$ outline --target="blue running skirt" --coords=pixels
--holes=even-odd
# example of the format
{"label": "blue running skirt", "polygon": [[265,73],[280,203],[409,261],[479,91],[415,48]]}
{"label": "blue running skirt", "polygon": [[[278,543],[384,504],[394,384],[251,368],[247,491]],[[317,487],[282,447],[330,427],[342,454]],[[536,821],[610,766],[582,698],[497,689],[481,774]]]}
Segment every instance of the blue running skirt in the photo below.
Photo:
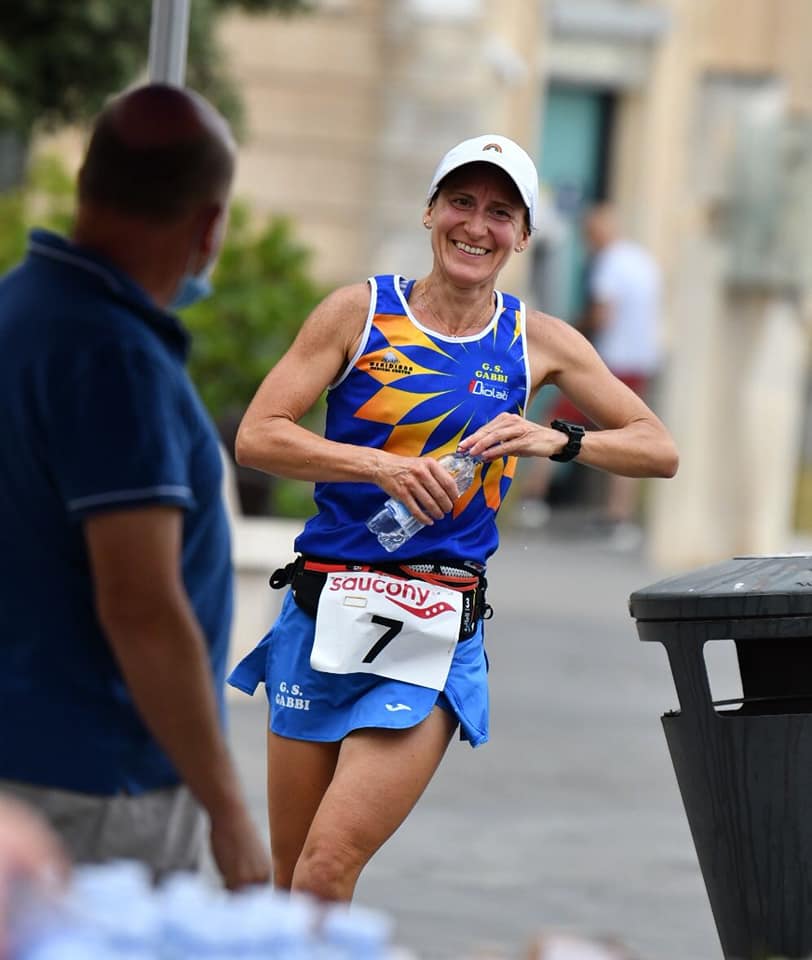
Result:
{"label": "blue running skirt", "polygon": [[231,672],[227,683],[252,696],[260,682],[264,682],[270,707],[270,730],[287,738],[324,742],[340,741],[351,731],[362,728],[406,729],[415,726],[427,717],[436,704],[458,718],[461,738],[475,747],[487,742],[489,726],[487,663],[483,642],[483,625],[481,620],[473,636],[458,643],[444,690],[440,692],[416,685],[365,673],[334,674],[313,670],[309,663],[315,630],[315,619],[299,608],[289,590],[276,622],[257,646]]}

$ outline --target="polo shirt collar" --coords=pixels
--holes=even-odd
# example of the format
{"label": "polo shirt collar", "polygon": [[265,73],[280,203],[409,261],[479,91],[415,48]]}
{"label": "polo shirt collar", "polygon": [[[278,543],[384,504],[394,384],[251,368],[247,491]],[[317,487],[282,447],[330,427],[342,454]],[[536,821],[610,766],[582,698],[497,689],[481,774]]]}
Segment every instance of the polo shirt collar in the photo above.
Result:
{"label": "polo shirt collar", "polygon": [[30,231],[28,249],[29,255],[43,257],[63,264],[85,273],[89,282],[102,283],[115,298],[123,301],[167,342],[180,352],[185,359],[189,352],[190,338],[177,316],[158,307],[144,289],[123,271],[102,255],[50,231],[37,228]]}

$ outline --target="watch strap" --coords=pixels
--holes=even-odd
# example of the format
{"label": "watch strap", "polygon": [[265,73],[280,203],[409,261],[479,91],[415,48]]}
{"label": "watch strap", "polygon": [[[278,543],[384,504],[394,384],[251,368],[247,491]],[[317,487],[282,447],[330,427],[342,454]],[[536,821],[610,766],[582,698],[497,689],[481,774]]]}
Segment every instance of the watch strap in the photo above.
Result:
{"label": "watch strap", "polygon": [[581,450],[581,443],[586,430],[582,425],[571,423],[567,421],[557,419],[550,422],[550,427],[566,434],[568,441],[564,448],[557,453],[550,456],[549,459],[556,462],[568,462],[577,457]]}

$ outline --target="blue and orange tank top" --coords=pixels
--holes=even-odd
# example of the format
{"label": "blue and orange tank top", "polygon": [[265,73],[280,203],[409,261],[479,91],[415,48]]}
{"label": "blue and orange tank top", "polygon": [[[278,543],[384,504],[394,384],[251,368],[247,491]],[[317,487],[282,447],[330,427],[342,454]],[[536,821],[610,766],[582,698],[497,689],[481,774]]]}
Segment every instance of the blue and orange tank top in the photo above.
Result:
{"label": "blue and orange tank top", "polygon": [[[524,304],[515,297],[496,291],[495,313],[486,328],[473,336],[452,338],[423,327],[412,314],[407,303],[414,283],[395,275],[370,277],[370,309],[359,348],[343,374],[328,390],[325,436],[332,441],[378,448],[398,455],[440,457],[455,450],[461,440],[504,411],[523,415],[529,399],[530,379],[526,345]],[[478,467],[473,482],[444,519],[422,529],[394,553],[386,553],[364,523],[387,500],[387,494],[374,484],[339,482],[316,483],[314,497],[318,510],[294,543],[297,552],[356,562],[456,559],[484,563],[499,545],[495,517],[514,477],[516,457],[504,457]]]}

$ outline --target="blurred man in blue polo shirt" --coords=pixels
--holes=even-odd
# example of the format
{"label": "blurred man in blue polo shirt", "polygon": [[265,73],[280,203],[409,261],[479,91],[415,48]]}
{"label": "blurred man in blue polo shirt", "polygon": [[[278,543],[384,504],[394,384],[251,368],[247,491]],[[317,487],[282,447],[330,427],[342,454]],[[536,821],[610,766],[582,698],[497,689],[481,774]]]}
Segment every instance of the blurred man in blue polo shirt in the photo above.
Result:
{"label": "blurred man in blue polo shirt", "polygon": [[185,372],[188,336],[172,311],[208,293],[208,275],[222,240],[235,161],[234,143],[226,123],[206,101],[191,92],[153,83],[113,99],[97,120],[79,176],[77,220],[70,240],[34,229],[25,260],[0,281],[0,500],[0,788],[35,806],[52,822],[72,858],[83,863],[127,856],[145,861],[157,874],[196,867],[202,850],[201,806],[209,816],[212,853],[228,887],[267,880],[268,857],[249,816],[222,731],[222,694],[232,599],[229,534],[221,496],[221,464],[216,434]]}

